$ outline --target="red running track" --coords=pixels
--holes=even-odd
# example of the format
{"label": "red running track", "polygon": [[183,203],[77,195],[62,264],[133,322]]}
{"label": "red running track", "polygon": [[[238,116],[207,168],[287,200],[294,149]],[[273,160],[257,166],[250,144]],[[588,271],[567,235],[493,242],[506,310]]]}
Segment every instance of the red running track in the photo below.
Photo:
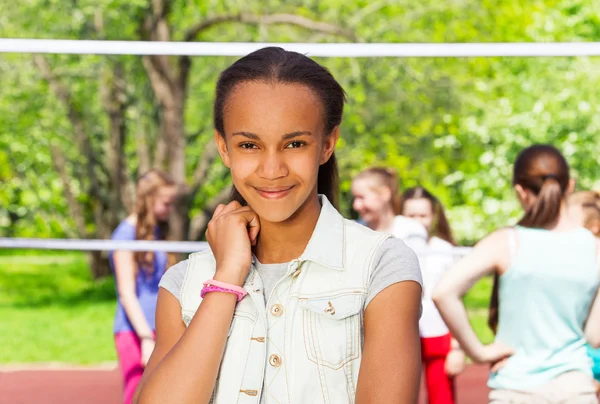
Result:
{"label": "red running track", "polygon": [[[0,369],[0,403],[5,404],[96,404],[121,404],[121,383],[119,370],[113,369],[72,369],[22,370],[4,370]],[[470,366],[464,373],[457,378],[458,404],[482,404],[487,403],[488,390],[486,386],[488,367]],[[425,404],[425,400],[421,399],[420,404]]]}

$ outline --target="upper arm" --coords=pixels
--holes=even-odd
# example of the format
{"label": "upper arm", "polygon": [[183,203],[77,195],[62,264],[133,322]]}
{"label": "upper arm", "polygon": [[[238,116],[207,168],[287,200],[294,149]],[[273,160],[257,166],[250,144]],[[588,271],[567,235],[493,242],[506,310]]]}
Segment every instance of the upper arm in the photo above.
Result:
{"label": "upper arm", "polygon": [[501,229],[482,239],[479,243],[475,245],[470,253],[451,267],[449,271],[440,279],[434,290],[433,297],[434,301],[446,296],[450,293],[462,296],[474,285],[477,280],[500,269],[506,268],[510,259],[509,244],[508,240],[511,229]]}
{"label": "upper arm", "polygon": [[135,261],[133,251],[114,251],[113,257],[114,269],[118,292],[121,296],[125,293],[135,293],[136,289],[136,282],[135,282],[137,267]]}
{"label": "upper arm", "polygon": [[364,351],[360,368],[357,392],[357,403],[366,402],[397,402],[408,403],[417,401],[419,387],[421,356],[418,323],[420,314],[421,296],[421,285],[414,281],[405,281],[391,285],[379,293],[366,308],[364,322]]}
{"label": "upper arm", "polygon": [[[160,362],[171,350],[176,344],[184,333],[186,329],[181,316],[181,306],[177,298],[165,289],[159,288],[156,310],[156,340],[155,347],[145,369],[143,376],[139,385],[141,387],[148,376]],[[136,393],[136,399],[139,394],[139,387]]]}

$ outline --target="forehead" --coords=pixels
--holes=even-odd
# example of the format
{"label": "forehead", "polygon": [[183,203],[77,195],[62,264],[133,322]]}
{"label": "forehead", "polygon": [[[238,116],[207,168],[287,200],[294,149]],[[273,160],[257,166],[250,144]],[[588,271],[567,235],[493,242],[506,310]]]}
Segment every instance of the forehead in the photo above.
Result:
{"label": "forehead", "polygon": [[301,84],[272,83],[258,82],[245,82],[236,86],[227,100],[224,109],[224,124],[226,134],[238,131],[246,131],[258,134],[260,136],[272,133],[279,135],[301,130],[307,130],[313,133],[320,132],[323,125],[323,107],[321,102],[310,88]]}
{"label": "forehead", "polygon": [[365,192],[373,189],[376,184],[373,178],[367,177],[361,177],[357,178],[352,181],[351,188],[353,192]]}
{"label": "forehead", "polygon": [[413,213],[431,213],[432,207],[431,203],[428,199],[422,198],[417,198],[413,199],[409,199],[405,201],[404,206],[404,211],[409,211]]}
{"label": "forehead", "polygon": [[157,194],[156,194],[158,198],[164,199],[168,199],[173,198],[176,196],[177,192],[177,188],[173,185],[165,185],[167,186],[162,186],[158,189]]}

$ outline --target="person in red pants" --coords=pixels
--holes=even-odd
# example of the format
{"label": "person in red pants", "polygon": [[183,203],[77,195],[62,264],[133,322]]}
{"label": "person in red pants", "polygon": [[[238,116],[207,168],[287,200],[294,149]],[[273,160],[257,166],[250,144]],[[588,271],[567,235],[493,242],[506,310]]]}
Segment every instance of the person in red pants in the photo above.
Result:
{"label": "person in red pants", "polygon": [[405,216],[421,222],[428,232],[428,239],[427,246],[433,253],[419,258],[423,274],[424,290],[422,306],[423,310],[419,325],[421,337],[421,348],[426,387],[429,404],[455,404],[455,398],[454,377],[462,372],[465,367],[465,355],[451,335],[432,300],[432,292],[437,282],[453,263],[452,248],[454,244],[450,228],[442,206],[438,199],[423,187],[417,187],[406,190],[403,196],[401,213]]}

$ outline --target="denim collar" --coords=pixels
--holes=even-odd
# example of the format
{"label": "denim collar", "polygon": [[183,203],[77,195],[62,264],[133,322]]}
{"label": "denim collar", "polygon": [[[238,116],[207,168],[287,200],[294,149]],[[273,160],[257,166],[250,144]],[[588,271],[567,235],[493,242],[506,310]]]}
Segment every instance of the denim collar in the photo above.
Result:
{"label": "denim collar", "polygon": [[344,219],[338,211],[334,208],[325,195],[320,194],[319,199],[321,206],[321,211],[314,230],[305,250],[298,260],[303,261],[311,261],[332,269],[343,271],[345,266],[344,257],[345,242],[344,237]]}

